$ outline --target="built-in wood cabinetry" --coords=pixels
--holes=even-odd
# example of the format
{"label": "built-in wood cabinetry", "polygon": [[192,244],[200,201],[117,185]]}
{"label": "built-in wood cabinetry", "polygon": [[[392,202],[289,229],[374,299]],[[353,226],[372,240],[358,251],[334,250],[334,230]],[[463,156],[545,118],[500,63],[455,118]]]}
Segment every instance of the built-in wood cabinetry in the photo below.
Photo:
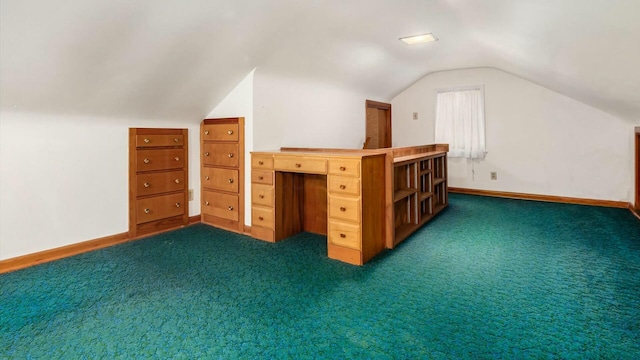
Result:
{"label": "built-in wood cabinetry", "polygon": [[200,132],[201,154],[201,222],[232,231],[243,233],[244,229],[244,118],[208,119],[202,120]]}
{"label": "built-in wood cabinetry", "polygon": [[188,133],[186,129],[130,128],[129,133],[129,236],[133,237],[182,226],[188,225]]}

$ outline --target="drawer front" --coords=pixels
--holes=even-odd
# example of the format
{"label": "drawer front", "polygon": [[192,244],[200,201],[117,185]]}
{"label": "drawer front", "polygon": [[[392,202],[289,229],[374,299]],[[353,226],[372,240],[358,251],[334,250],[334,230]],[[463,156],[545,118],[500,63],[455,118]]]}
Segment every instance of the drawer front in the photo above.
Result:
{"label": "drawer front", "polygon": [[233,167],[238,167],[239,163],[238,159],[239,159],[238,153],[239,149],[239,145],[237,144],[204,144],[203,161],[204,165],[224,166]]}
{"label": "drawer front", "polygon": [[330,220],[328,226],[328,241],[335,245],[350,248],[356,250],[361,250],[361,234],[360,227],[357,225],[334,220]]}
{"label": "drawer front", "polygon": [[226,219],[234,221],[238,221],[239,216],[238,209],[238,197],[239,196],[208,191],[203,191],[203,200],[201,205],[202,209],[202,213]]}
{"label": "drawer front", "polygon": [[274,166],[274,162],[273,157],[272,155],[259,155],[253,154],[252,157],[252,168],[254,169],[273,170]]}
{"label": "drawer front", "polygon": [[272,186],[268,185],[252,184],[252,203],[254,204],[267,206],[272,207],[274,206],[274,189]]}
{"label": "drawer front", "polygon": [[202,133],[201,134],[202,140],[219,141],[238,141],[239,137],[238,132],[238,123],[224,123],[222,124],[207,124],[203,125]]}
{"label": "drawer front", "polygon": [[185,175],[184,171],[173,171],[169,172],[146,174],[140,174],[136,176],[136,182],[137,196],[144,196],[162,193],[184,190],[185,179]]}
{"label": "drawer front", "polygon": [[322,174],[327,174],[327,163],[326,159],[305,157],[283,156],[278,155],[274,157],[274,168],[276,171],[295,172]]}
{"label": "drawer front", "polygon": [[184,214],[186,205],[183,192],[178,194],[166,195],[137,200],[136,203],[136,223],[139,224]]}
{"label": "drawer front", "polygon": [[207,188],[236,193],[238,193],[239,185],[239,170],[216,168],[202,167],[202,187]]}
{"label": "drawer front", "polygon": [[252,209],[252,226],[257,226],[267,228],[273,230],[274,228],[274,212],[273,208],[266,208],[253,206]]}
{"label": "drawer front", "polygon": [[273,172],[270,170],[262,170],[252,169],[251,172],[251,179],[252,183],[265,184],[269,185],[273,185]]}
{"label": "drawer front", "polygon": [[329,168],[328,173],[332,175],[348,176],[355,177],[360,177],[360,159],[331,159],[329,162]]}
{"label": "drawer front", "polygon": [[136,161],[137,171],[147,171],[184,168],[185,164],[184,153],[183,149],[156,149],[152,150],[140,150],[136,151]]}
{"label": "drawer front", "polygon": [[[328,189],[330,193],[359,196],[360,194],[360,181],[358,178],[337,176],[329,176],[328,183]],[[383,184],[378,185],[383,187]]]}
{"label": "drawer front", "polygon": [[153,147],[179,146],[184,146],[184,140],[183,135],[136,135],[136,145],[138,148]]}
{"label": "drawer front", "polygon": [[356,222],[360,222],[360,211],[359,207],[360,203],[360,198],[352,197],[347,197],[329,196],[328,207],[328,214],[329,218],[339,219]]}

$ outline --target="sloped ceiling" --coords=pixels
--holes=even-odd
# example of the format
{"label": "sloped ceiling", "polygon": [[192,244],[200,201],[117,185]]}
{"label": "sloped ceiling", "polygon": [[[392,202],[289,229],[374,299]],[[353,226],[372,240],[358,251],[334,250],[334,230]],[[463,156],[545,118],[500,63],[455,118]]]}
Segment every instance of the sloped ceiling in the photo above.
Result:
{"label": "sloped ceiling", "polygon": [[[387,101],[425,75],[438,71],[475,67],[492,67],[504,70],[576,99],[633,123],[640,123],[640,0],[482,0],[355,0],[333,1],[311,0],[67,0],[62,2],[33,0],[1,0],[0,7],[0,103],[2,110],[29,111],[134,118],[157,118],[193,121],[204,116],[253,68],[289,76],[329,82],[369,94],[378,100]],[[435,43],[407,47],[397,38],[432,31],[440,40]]]}

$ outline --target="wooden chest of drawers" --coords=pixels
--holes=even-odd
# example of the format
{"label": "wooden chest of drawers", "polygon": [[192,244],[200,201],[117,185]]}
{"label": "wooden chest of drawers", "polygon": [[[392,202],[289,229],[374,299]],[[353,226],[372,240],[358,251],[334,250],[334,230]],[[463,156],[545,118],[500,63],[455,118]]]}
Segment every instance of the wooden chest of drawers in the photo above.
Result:
{"label": "wooden chest of drawers", "polygon": [[129,130],[129,236],[134,237],[183,226],[188,224],[188,134],[187,129],[166,129],[133,128]]}
{"label": "wooden chest of drawers", "polygon": [[244,233],[244,118],[225,118],[223,119],[206,119],[202,121],[200,133],[201,153],[201,222],[236,232]]}

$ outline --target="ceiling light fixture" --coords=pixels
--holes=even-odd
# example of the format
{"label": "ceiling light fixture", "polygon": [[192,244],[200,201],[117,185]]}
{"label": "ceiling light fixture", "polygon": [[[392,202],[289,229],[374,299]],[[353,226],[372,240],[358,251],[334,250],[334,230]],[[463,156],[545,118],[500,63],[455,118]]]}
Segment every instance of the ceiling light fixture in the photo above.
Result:
{"label": "ceiling light fixture", "polygon": [[437,41],[438,39],[436,36],[431,33],[427,33],[427,34],[405,37],[399,39],[408,45],[412,45],[422,43]]}

